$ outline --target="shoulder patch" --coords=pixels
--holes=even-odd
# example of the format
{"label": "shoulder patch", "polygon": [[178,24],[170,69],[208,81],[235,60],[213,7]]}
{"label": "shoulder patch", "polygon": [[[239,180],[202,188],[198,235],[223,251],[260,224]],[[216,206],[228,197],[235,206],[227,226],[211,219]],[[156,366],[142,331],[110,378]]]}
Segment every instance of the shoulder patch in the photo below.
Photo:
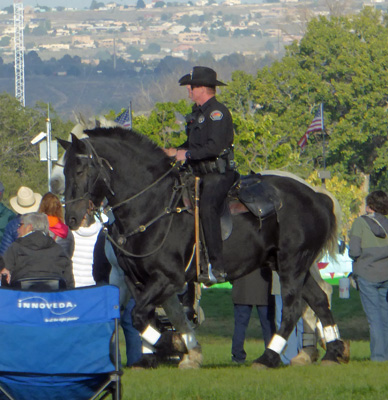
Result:
{"label": "shoulder patch", "polygon": [[210,115],[210,118],[214,121],[222,120],[223,116],[223,113],[222,112],[218,110],[214,110]]}

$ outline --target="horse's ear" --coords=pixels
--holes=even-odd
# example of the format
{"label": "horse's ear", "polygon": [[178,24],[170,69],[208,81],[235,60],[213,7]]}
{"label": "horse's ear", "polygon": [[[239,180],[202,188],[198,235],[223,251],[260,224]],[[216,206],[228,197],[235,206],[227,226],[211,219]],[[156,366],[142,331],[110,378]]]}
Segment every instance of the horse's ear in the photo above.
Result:
{"label": "horse's ear", "polygon": [[61,139],[57,137],[57,139],[61,146],[66,150],[68,150],[72,143],[68,141]]}
{"label": "horse's ear", "polygon": [[[86,150],[85,143],[75,135],[72,132],[71,134],[72,141],[71,143],[76,151],[80,151],[82,152]],[[87,133],[87,130],[83,131],[86,133]]]}

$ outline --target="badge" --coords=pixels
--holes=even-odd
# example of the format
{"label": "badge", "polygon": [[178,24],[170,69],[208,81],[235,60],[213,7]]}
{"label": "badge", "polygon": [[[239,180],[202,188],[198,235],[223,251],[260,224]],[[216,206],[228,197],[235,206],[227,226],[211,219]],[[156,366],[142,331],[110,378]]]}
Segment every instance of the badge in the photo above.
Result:
{"label": "badge", "polygon": [[204,115],[200,115],[198,118],[198,123],[202,123],[206,120],[205,119]]}
{"label": "badge", "polygon": [[222,112],[218,110],[214,110],[210,115],[210,117],[213,121],[217,121],[222,120],[223,116],[223,113]]}

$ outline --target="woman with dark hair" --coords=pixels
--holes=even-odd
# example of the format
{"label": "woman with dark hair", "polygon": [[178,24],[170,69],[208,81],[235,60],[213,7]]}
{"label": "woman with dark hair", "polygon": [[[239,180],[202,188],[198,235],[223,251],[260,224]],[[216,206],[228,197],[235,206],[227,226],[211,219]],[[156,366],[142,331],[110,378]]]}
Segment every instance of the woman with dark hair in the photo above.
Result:
{"label": "woman with dark hair", "polygon": [[369,194],[366,199],[366,214],[355,220],[349,233],[349,255],[353,260],[353,273],[359,289],[362,305],[368,320],[370,331],[371,361],[388,361],[388,304],[387,300],[388,290],[388,220],[385,216],[388,212],[388,196],[384,191],[378,190]]}
{"label": "woman with dark hair", "polygon": [[73,255],[74,249],[74,237],[71,231],[68,226],[64,222],[64,216],[62,204],[57,196],[50,192],[47,192],[43,197],[40,204],[38,211],[47,215],[48,216],[50,236],[62,247],[66,255],[71,259]]}

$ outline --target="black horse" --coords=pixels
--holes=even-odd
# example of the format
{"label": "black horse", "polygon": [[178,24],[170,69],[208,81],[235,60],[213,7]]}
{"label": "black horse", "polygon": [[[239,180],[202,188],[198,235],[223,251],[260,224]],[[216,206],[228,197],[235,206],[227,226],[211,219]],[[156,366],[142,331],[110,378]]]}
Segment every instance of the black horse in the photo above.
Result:
{"label": "black horse", "polygon": [[[66,152],[64,173],[65,179],[66,222],[71,229],[77,229],[86,213],[107,199],[116,219],[109,233],[120,264],[129,279],[136,301],[133,317],[135,327],[141,332],[146,328],[155,306],[163,304],[169,314],[177,313],[174,299],[181,290],[185,282],[196,279],[195,265],[190,267],[193,259],[194,231],[194,216],[185,210],[181,197],[180,173],[163,151],[143,135],[120,128],[98,128],[86,131],[88,138],[80,140],[73,136],[71,142],[60,141]],[[282,288],[283,314],[281,326],[262,356],[253,363],[258,366],[275,367],[280,364],[280,354],[288,337],[302,312],[302,298],[308,303],[322,322],[328,349],[323,359],[329,362],[347,361],[348,356],[329,308],[327,297],[311,276],[309,270],[314,261],[326,250],[333,251],[337,243],[337,226],[334,202],[327,194],[320,193],[298,179],[273,175],[264,175],[260,179],[276,193],[280,206],[275,214],[261,221],[249,212],[233,216],[233,231],[224,244],[225,269],[229,280],[235,279],[259,267],[270,266],[278,272]],[[185,344],[189,350],[199,349],[192,331],[186,330]]]}

